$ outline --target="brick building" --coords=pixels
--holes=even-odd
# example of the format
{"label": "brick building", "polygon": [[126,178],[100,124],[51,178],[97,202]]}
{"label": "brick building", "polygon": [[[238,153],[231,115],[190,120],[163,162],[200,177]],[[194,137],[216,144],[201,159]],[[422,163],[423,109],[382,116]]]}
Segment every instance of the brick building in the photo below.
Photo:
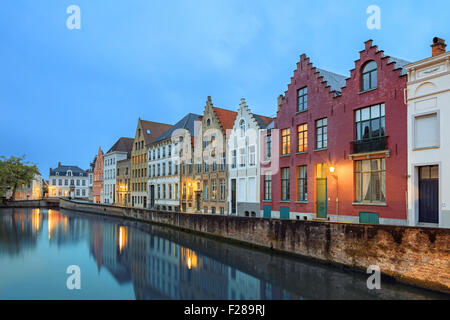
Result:
{"label": "brick building", "polygon": [[[286,92],[280,97],[275,127],[279,132],[279,170],[274,170],[273,176],[261,175],[261,209],[264,216],[291,219],[323,219],[350,222],[364,222],[388,224],[406,224],[407,170],[407,150],[406,107],[404,97],[406,85],[406,71],[402,68],[408,62],[387,56],[368,40],[348,78],[347,77],[314,67],[306,55],[302,55]],[[270,195],[264,194],[266,188],[273,190]]]}

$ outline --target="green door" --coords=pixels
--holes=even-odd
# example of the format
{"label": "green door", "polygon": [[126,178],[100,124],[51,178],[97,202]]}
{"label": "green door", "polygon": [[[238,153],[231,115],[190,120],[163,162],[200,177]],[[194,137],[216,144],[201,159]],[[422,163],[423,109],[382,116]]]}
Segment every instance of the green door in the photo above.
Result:
{"label": "green door", "polygon": [[269,205],[265,205],[264,208],[264,218],[271,218],[271,206]]}
{"label": "green door", "polygon": [[319,178],[321,179],[316,179],[316,186],[317,190],[316,191],[317,195],[316,206],[316,216],[317,218],[326,219],[327,217],[327,179],[325,178]]}
{"label": "green door", "polygon": [[290,219],[290,214],[289,207],[280,207],[280,219]]}

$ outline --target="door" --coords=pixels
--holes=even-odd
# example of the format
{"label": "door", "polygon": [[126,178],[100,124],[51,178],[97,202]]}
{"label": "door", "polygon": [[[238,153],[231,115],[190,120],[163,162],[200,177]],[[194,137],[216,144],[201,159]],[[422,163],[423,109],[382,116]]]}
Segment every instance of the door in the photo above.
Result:
{"label": "door", "polygon": [[200,212],[201,210],[201,192],[196,192],[196,208],[197,212]]}
{"label": "door", "polygon": [[426,223],[430,223],[439,224],[439,166],[425,166],[423,167],[419,167],[419,222]]}
{"label": "door", "polygon": [[320,178],[316,179],[316,215],[317,218],[326,219],[327,217],[327,179],[325,178]]}
{"label": "door", "polygon": [[155,200],[155,187],[156,186],[152,185],[150,187],[150,207],[153,208],[154,208]]}
{"label": "door", "polygon": [[236,195],[236,179],[232,179],[231,182],[231,212],[232,214],[236,214],[236,200],[237,202]]}
{"label": "door", "polygon": [[271,206],[269,205],[264,205],[264,218],[271,218]]}

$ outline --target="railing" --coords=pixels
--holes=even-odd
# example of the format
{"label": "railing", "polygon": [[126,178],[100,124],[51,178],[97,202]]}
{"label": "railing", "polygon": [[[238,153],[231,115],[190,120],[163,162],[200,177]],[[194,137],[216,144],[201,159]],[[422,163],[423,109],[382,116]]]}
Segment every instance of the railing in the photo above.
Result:
{"label": "railing", "polygon": [[351,148],[351,154],[356,154],[381,151],[387,150],[388,140],[388,136],[384,136],[382,137],[378,137],[369,139],[361,140],[354,141],[350,142]]}

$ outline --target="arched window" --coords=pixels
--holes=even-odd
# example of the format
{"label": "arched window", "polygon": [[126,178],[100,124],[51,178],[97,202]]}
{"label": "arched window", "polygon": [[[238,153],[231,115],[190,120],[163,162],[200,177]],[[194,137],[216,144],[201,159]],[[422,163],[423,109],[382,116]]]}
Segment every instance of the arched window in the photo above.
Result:
{"label": "arched window", "polygon": [[210,119],[207,119],[207,126],[209,127],[211,123]]}
{"label": "arched window", "polygon": [[364,91],[371,90],[377,88],[377,65],[375,61],[369,61],[364,67],[362,71],[361,78],[361,90]]}
{"label": "arched window", "polygon": [[245,121],[243,118],[240,122],[239,127],[240,125],[241,137],[245,137],[246,129]]}

